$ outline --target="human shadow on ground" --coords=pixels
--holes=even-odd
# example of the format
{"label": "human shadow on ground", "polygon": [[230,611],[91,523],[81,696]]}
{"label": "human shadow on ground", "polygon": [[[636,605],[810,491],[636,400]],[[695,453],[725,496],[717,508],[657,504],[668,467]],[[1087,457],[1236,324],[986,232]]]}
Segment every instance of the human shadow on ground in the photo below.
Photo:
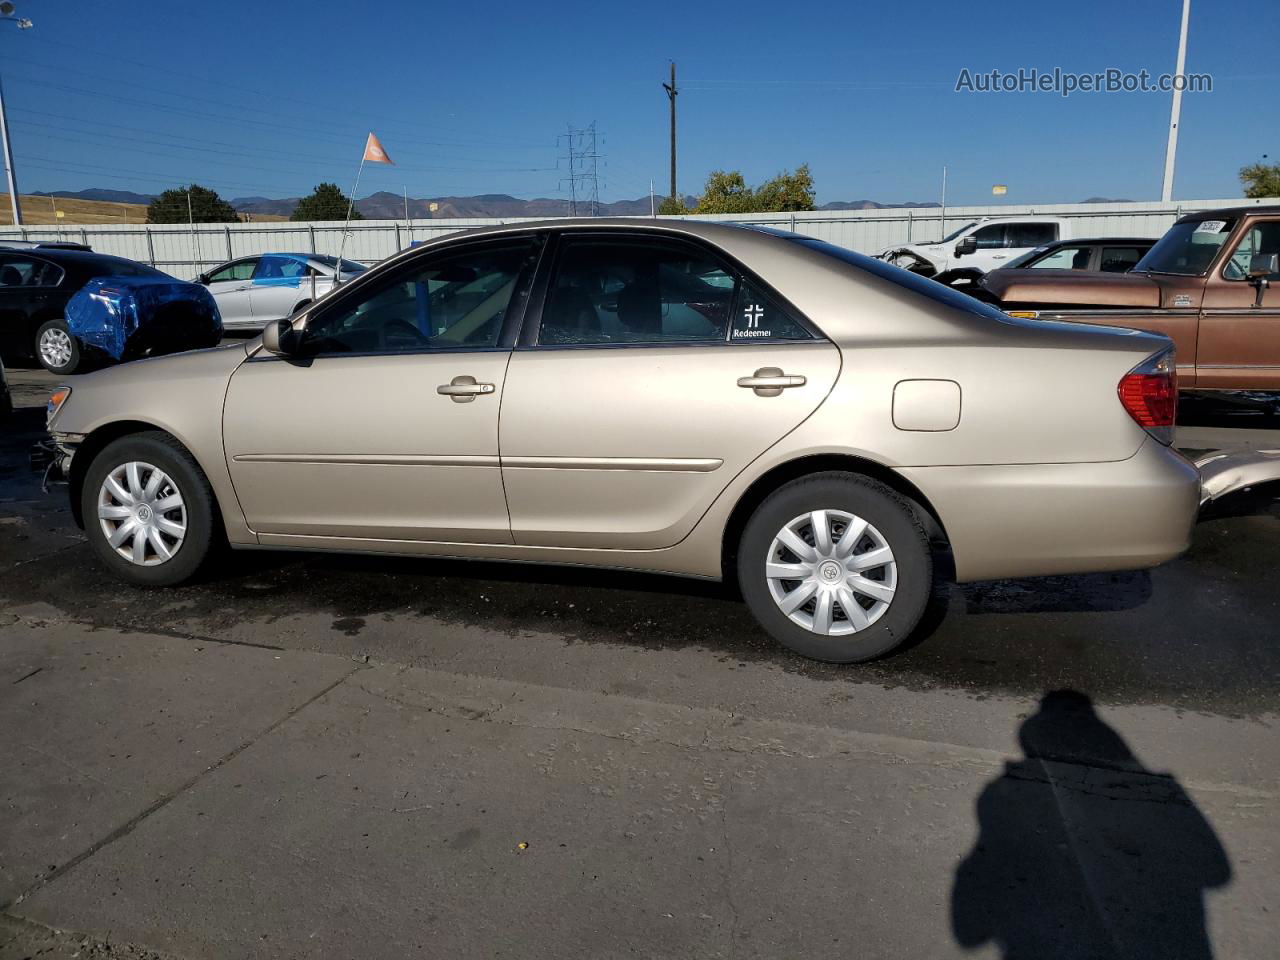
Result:
{"label": "human shadow on ground", "polygon": [[1232,877],[1227,854],[1209,823],[1173,775],[1146,770],[1118,733],[1098,716],[1088,696],[1069,690],[1049,692],[1018,732],[1024,759],[1006,765],[1004,772],[984,789],[976,805],[980,836],[957,870],[951,898],[951,926],[958,944],[971,949],[993,942],[1007,960],[1081,960],[1158,957],[1162,960],[1202,960],[1214,956],[1205,917],[1205,891],[1226,885]]}

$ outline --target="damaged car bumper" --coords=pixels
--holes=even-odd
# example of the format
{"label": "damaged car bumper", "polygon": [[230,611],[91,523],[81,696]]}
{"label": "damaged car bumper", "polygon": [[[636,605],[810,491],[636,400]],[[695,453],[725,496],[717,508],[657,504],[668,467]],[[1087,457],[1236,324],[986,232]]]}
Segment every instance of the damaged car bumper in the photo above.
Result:
{"label": "damaged car bumper", "polygon": [[1262,484],[1280,481],[1280,450],[1243,450],[1239,451],[1217,451],[1199,458],[1194,462],[1201,475],[1201,493],[1200,504],[1202,509],[1230,494],[1247,491]]}

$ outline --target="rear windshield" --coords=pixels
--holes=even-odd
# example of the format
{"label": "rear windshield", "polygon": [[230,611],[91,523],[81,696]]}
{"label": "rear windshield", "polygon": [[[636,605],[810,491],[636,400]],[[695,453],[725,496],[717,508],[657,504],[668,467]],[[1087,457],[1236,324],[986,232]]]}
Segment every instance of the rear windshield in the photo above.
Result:
{"label": "rear windshield", "polygon": [[169,275],[147,265],[122,258],[112,257],[95,257],[90,263],[91,268],[96,274],[104,276],[137,277],[144,277],[172,279]]}
{"label": "rear windshield", "polygon": [[949,307],[987,318],[1005,322],[1009,320],[1008,316],[990,305],[981,302],[956,289],[890,264],[817,239],[790,235],[789,239],[851,265]]}
{"label": "rear windshield", "polygon": [[[347,273],[358,273],[363,272],[368,269],[365,265],[358,262],[343,258],[342,263],[342,272]],[[331,255],[314,255],[310,258],[332,268],[336,266],[337,262],[337,258]]]}

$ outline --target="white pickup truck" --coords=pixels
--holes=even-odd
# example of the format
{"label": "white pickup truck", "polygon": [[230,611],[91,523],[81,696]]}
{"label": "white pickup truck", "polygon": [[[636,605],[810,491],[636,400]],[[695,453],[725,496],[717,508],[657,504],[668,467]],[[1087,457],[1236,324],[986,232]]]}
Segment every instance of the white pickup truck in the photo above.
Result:
{"label": "white pickup truck", "polygon": [[948,284],[970,282],[1035,248],[1059,240],[1072,238],[1070,220],[1057,217],[1029,215],[1020,217],[988,218],[969,222],[939,241],[895,246],[881,252],[875,257]]}

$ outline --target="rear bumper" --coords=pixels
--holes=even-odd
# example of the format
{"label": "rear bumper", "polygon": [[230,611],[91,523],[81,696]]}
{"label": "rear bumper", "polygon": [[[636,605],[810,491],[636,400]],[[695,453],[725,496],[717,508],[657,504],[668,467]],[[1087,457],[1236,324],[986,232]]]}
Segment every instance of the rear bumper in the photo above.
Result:
{"label": "rear bumper", "polygon": [[937,510],[950,540],[958,581],[1145,568],[1171,560],[1187,549],[1199,507],[1201,483],[1197,468],[1176,452],[1149,438],[1136,454],[1123,462],[904,468],[898,471],[921,490]]}

